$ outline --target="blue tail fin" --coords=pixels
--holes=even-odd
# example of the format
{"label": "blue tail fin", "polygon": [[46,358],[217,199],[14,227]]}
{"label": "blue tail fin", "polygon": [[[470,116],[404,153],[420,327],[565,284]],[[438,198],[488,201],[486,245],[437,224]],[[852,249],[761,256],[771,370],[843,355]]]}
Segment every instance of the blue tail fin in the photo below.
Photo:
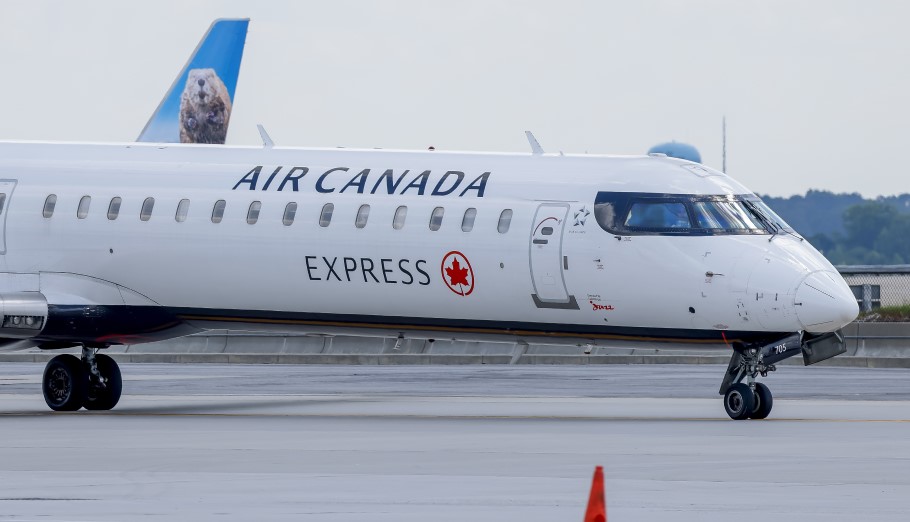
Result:
{"label": "blue tail fin", "polygon": [[249,19],[220,19],[214,21],[150,119],[137,140],[141,142],[180,143],[225,143]]}

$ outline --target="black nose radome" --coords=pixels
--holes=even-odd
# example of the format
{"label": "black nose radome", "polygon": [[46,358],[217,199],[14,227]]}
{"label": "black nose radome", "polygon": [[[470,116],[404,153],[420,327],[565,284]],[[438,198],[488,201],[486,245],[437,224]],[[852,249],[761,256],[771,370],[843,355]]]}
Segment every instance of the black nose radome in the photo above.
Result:
{"label": "black nose radome", "polygon": [[197,82],[200,87],[204,86],[205,82],[205,80],[203,79],[199,79]]}

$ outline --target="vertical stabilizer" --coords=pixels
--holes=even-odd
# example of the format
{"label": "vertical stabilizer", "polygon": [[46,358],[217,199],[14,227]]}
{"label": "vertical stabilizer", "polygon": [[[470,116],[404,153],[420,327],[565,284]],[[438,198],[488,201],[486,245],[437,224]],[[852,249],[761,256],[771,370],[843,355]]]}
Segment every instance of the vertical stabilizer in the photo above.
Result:
{"label": "vertical stabilizer", "polygon": [[214,21],[179,74],[138,138],[138,142],[181,143],[200,143],[221,144],[225,143],[248,25],[250,19],[221,19]]}

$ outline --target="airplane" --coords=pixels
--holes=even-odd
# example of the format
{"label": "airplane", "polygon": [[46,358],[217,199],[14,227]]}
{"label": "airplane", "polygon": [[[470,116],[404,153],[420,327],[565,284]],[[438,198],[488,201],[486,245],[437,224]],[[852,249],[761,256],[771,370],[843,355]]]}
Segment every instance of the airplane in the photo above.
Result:
{"label": "airplane", "polygon": [[716,343],[732,353],[719,390],[731,419],[763,419],[770,414],[774,397],[762,381],[780,360],[800,354],[809,365],[845,352],[841,329],[859,314],[855,296],[831,264],[741,183],[709,167],[659,154],[636,156],[546,154],[529,132],[530,154],[277,147],[267,139],[261,148],[189,143],[110,143],[0,142],[0,303],[0,340],[27,342],[44,350],[81,347],[81,357],[62,353],[48,362],[41,380],[45,402],[54,411],[111,410],[122,394],[122,375],[115,360],[99,351],[114,345],[153,342],[211,329],[389,336],[397,338],[524,341],[594,346],[618,339]]}

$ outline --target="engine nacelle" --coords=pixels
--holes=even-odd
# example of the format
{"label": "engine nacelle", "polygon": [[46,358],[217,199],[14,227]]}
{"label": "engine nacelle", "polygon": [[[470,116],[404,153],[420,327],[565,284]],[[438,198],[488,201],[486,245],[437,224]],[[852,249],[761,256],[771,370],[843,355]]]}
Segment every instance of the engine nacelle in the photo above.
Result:
{"label": "engine nacelle", "polygon": [[0,294],[0,334],[0,338],[26,339],[38,336],[47,324],[48,316],[48,304],[44,295],[39,292],[13,292]]}

